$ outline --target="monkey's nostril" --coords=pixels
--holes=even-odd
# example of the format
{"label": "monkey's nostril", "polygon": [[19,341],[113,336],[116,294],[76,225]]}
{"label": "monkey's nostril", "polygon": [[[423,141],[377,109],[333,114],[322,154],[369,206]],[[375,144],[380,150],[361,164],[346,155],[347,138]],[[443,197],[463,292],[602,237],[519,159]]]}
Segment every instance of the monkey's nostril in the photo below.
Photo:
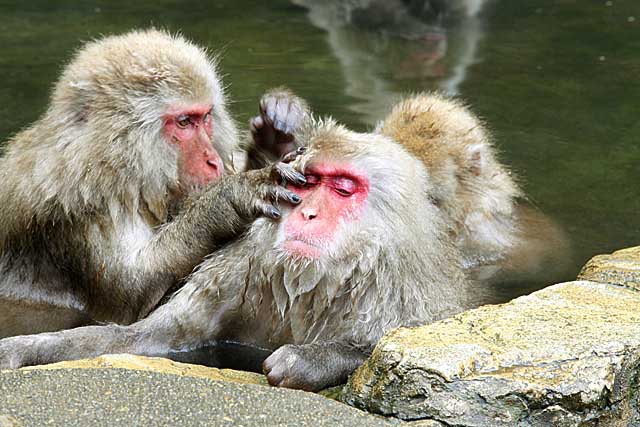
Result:
{"label": "monkey's nostril", "polygon": [[216,161],[210,159],[206,161],[207,164],[215,169],[219,168],[218,167],[218,165]]}

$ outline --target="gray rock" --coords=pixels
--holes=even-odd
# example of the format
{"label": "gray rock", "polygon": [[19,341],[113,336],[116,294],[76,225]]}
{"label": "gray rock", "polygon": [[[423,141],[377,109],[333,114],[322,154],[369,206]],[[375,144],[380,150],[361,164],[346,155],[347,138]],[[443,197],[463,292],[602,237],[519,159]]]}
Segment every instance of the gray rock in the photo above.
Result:
{"label": "gray rock", "polygon": [[417,328],[400,328],[385,335],[369,359],[350,379],[342,398],[345,402],[367,410],[408,420],[427,419],[441,422],[448,426],[559,426],[640,426],[639,404],[640,350],[640,293],[617,286],[585,281],[578,281],[553,286],[503,305],[482,307],[436,323]]}
{"label": "gray rock", "polygon": [[0,427],[18,427],[21,425],[20,424],[16,418],[11,416],[5,415],[0,415]]}
{"label": "gray rock", "polygon": [[398,421],[388,420],[364,413],[348,406],[315,394],[251,384],[217,381],[191,375],[185,376],[140,370],[118,369],[59,369],[0,371],[0,426],[4,427],[53,425],[69,427],[76,426],[293,426],[383,426],[398,425]]}

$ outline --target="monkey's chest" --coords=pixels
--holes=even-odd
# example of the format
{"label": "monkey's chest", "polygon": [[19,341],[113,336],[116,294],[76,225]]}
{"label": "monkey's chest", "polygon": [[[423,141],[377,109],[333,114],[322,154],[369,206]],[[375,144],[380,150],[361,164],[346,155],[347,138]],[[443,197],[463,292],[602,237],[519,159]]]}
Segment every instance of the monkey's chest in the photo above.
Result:
{"label": "monkey's chest", "polygon": [[281,290],[274,286],[263,286],[257,287],[258,292],[245,296],[240,314],[241,318],[242,329],[236,338],[243,342],[251,342],[258,345],[274,349],[286,344],[304,344],[332,339],[342,327],[340,323],[350,311],[348,299],[340,295],[329,298],[326,290],[321,284],[309,291],[297,294],[295,292],[287,293],[283,285]]}

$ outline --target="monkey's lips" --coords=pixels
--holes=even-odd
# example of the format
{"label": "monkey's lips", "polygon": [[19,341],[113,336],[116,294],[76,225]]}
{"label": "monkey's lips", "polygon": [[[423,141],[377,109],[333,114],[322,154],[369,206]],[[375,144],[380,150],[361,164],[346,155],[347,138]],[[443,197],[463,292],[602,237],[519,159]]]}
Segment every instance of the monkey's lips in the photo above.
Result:
{"label": "monkey's lips", "polygon": [[321,255],[321,248],[315,244],[298,238],[291,238],[284,241],[283,248],[289,255],[297,257],[306,258],[318,259]]}

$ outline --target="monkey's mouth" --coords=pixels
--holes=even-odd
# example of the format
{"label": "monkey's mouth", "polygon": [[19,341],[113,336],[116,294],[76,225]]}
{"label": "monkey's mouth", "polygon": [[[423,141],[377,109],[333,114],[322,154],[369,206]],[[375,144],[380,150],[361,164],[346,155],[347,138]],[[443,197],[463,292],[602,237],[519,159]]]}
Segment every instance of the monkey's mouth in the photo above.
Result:
{"label": "monkey's mouth", "polygon": [[316,244],[302,239],[296,238],[292,238],[286,240],[283,245],[283,249],[290,255],[297,257],[317,259],[320,258],[322,251],[320,247]]}

